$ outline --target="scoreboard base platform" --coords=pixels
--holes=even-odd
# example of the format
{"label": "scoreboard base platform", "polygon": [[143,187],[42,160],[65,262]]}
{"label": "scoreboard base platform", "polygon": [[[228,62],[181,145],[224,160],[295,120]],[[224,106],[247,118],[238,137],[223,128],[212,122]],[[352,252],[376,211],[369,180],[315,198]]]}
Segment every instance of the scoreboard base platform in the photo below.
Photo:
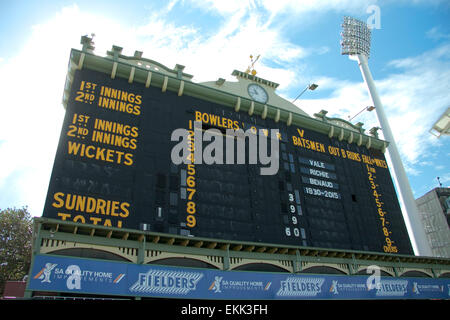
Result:
{"label": "scoreboard base platform", "polygon": [[[35,217],[33,239],[35,244],[33,262],[28,279],[26,293],[29,298],[39,292],[52,292],[57,295],[71,294],[147,298],[154,297],[200,299],[407,299],[425,298],[448,299],[450,284],[450,259],[428,258],[404,255],[391,255],[382,253],[271,245],[188,237],[81,224]],[[378,290],[367,290],[377,274],[380,280]]]}

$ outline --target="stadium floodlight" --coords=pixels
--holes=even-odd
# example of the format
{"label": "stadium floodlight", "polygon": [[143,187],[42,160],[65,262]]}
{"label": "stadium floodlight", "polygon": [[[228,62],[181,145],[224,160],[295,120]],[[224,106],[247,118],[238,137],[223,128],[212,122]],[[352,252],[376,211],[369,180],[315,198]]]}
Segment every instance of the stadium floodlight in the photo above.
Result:
{"label": "stadium floodlight", "polygon": [[341,33],[342,38],[341,45],[341,53],[344,55],[363,54],[369,57],[370,55],[371,34],[370,30],[364,22],[358,20],[351,17],[344,17],[344,21],[342,25],[343,29]]}
{"label": "stadium floodlight", "polygon": [[356,114],[352,117],[349,116],[349,120],[348,121],[350,122],[357,116],[363,112],[366,111],[370,112],[374,110],[376,108],[373,106],[368,106],[366,107],[361,110]]}
{"label": "stadium floodlight", "polygon": [[416,255],[427,256],[432,256],[432,252],[428,242],[426,234],[421,222],[418,209],[403,165],[391,130],[368,65],[368,59],[370,55],[371,31],[365,22],[347,16],[343,18],[341,37],[341,55],[349,55],[350,59],[358,61],[359,66],[364,80],[366,84],[378,117],[385,140],[389,141],[388,152],[392,165],[394,171],[394,175],[400,195],[400,198],[403,203],[405,210],[403,214],[410,238]]}
{"label": "stadium floodlight", "polygon": [[439,138],[443,135],[450,136],[450,108],[449,106],[446,110],[433,125],[432,130],[431,128],[429,132],[438,138]]}
{"label": "stadium floodlight", "polygon": [[309,84],[295,99],[291,102],[293,103],[305,92],[309,89],[309,90],[314,91],[318,86],[317,84],[313,83],[311,84]]}

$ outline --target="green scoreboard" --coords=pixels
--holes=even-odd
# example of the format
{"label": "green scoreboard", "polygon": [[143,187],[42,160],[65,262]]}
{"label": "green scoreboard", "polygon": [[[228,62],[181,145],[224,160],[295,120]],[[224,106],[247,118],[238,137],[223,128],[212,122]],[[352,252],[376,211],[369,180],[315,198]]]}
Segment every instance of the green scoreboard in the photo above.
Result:
{"label": "green scoreboard", "polygon": [[[107,74],[90,70],[76,70],[73,80],[44,210],[43,216],[67,221],[196,237],[315,247],[409,254],[413,253],[387,164],[382,152],[337,139],[321,133],[243,112],[236,112],[231,108],[200,99],[134,83],[130,84],[126,79],[113,79]],[[196,163],[193,156],[195,147],[194,121],[201,122],[203,130],[218,129],[224,137],[227,129],[254,131],[256,135],[278,129],[276,137],[279,146],[278,171],[271,175],[260,175],[261,164],[240,164]],[[183,127],[189,134],[193,163],[174,164],[170,155],[178,141],[171,141],[172,132]]]}

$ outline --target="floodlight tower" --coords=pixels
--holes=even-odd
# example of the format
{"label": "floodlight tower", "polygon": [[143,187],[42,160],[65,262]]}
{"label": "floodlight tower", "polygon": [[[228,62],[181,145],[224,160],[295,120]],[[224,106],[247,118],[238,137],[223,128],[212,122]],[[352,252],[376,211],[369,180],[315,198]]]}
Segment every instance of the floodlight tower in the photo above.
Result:
{"label": "floodlight tower", "polygon": [[418,209],[404,168],[387,119],[380,99],[373,80],[368,64],[368,59],[370,55],[371,32],[366,23],[351,17],[344,17],[342,26],[341,55],[349,55],[349,59],[358,61],[361,72],[376,110],[377,115],[385,140],[389,141],[388,151],[392,164],[395,178],[400,195],[400,198],[403,203],[405,210],[403,214],[415,254],[422,256],[432,256],[432,252],[429,246],[426,235],[421,222]]}

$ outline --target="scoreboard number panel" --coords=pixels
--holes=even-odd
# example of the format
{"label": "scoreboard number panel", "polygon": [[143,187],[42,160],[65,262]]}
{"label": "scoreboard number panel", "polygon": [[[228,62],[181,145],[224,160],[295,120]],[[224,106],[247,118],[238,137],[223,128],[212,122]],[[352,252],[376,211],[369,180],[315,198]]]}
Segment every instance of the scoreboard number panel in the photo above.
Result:
{"label": "scoreboard number panel", "polygon": [[[145,88],[143,84],[129,84],[126,79],[111,79],[108,75],[90,70],[77,70],[75,75],[63,125],[48,191],[43,216],[68,221],[114,227],[220,239],[328,248],[376,251],[380,252],[410,254],[412,250],[384,155],[379,151],[348,143],[314,131],[240,112],[204,100],[162,91],[155,87]],[[217,137],[226,140],[226,129],[252,130],[258,139],[270,137],[271,129],[278,129],[279,156],[278,171],[272,175],[260,175],[262,165],[249,163],[249,147],[246,143],[246,161],[242,164],[197,163],[195,149],[209,146],[205,139],[199,147],[194,126],[195,121],[202,123],[202,130],[216,129]],[[171,133],[180,127],[188,131],[188,157],[191,163],[175,165],[171,159],[171,152],[176,142],[171,141]],[[234,157],[239,157],[236,145]]]}

